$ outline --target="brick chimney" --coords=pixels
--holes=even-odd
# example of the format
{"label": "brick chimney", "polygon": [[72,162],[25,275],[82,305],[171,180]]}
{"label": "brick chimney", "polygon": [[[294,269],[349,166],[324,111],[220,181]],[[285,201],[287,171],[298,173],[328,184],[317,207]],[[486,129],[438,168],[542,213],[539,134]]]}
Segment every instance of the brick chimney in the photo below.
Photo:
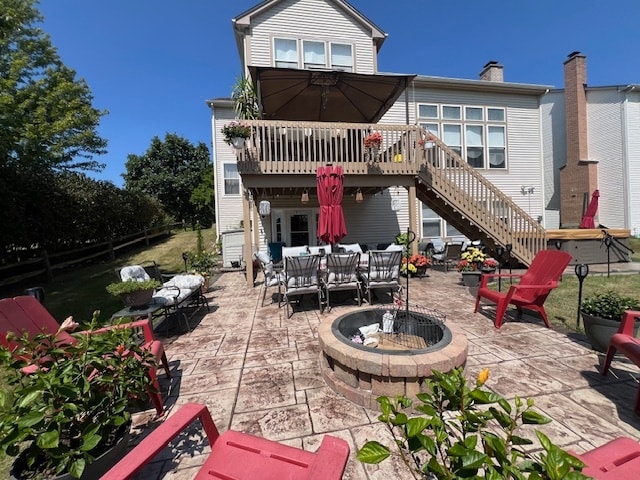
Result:
{"label": "brick chimney", "polygon": [[562,227],[576,228],[580,223],[584,209],[585,201],[597,187],[597,163],[589,160],[588,151],[586,87],[586,57],[579,52],[575,51],[570,54],[564,64],[565,102],[566,132],[566,164],[560,170],[560,223]]}
{"label": "brick chimney", "polygon": [[487,63],[483,68],[480,74],[480,80],[498,82],[504,82],[503,71],[504,67],[497,62],[492,60]]}

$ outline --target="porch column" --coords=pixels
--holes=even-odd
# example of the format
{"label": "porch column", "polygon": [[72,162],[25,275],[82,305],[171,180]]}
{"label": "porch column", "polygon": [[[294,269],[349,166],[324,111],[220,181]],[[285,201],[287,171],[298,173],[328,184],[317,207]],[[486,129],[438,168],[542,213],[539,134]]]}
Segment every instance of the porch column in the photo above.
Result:
{"label": "porch column", "polygon": [[416,233],[416,240],[412,244],[412,254],[418,254],[418,235],[419,231],[417,221],[417,210],[416,205],[417,201],[415,184],[408,186],[408,204],[409,224],[409,228]]}
{"label": "porch column", "polygon": [[244,256],[247,286],[253,287],[253,273],[252,250],[251,222],[250,213],[250,194],[248,190],[243,187],[243,217],[244,239]]}

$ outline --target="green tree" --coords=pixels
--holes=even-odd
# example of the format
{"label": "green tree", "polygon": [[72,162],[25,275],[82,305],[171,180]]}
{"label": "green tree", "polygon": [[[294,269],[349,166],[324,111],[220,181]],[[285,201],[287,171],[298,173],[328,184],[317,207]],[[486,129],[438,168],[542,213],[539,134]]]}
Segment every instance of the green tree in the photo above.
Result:
{"label": "green tree", "polygon": [[94,155],[105,153],[107,142],[96,133],[101,116],[108,112],[94,109],[91,103],[93,99],[88,86],[84,80],[75,78],[75,71],[65,66],[61,61],[47,34],[35,25],[43,19],[41,13],[35,8],[36,0],[0,0],[0,166],[9,167],[18,172],[29,171],[41,171],[100,170],[105,166],[92,159]]}
{"label": "green tree", "polygon": [[[213,216],[211,207],[206,218],[200,218],[203,214],[201,197],[213,198],[213,185],[209,189],[206,171],[212,169],[209,150],[203,142],[194,147],[188,140],[175,134],[166,134],[163,142],[157,136],[152,139],[151,145],[143,155],[129,154],[125,166],[127,172],[123,175],[125,182],[125,189],[135,192],[144,193],[158,200],[166,212],[177,220],[184,220],[194,225],[197,221],[206,226],[211,224]],[[191,199],[197,190],[196,199]]]}

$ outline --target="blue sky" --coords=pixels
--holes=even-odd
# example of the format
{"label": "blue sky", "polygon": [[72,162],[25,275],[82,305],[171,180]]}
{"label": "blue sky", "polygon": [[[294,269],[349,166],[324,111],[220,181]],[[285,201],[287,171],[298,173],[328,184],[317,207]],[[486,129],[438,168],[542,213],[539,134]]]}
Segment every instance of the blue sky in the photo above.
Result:
{"label": "blue sky", "polygon": [[[63,61],[87,81],[94,96],[94,107],[111,112],[102,119],[98,132],[108,140],[108,154],[95,158],[108,166],[100,173],[90,173],[91,177],[110,180],[121,187],[127,154],[144,154],[155,135],[163,139],[166,133],[175,133],[196,144],[200,142],[211,145],[211,116],[205,100],[227,96],[241,71],[230,19],[260,2],[253,0],[115,0],[99,2],[91,0],[41,0],[39,8],[45,17],[42,29],[50,35]],[[379,71],[475,79],[488,60],[498,60],[504,67],[505,81],[563,87],[562,64],[572,50],[587,55],[587,81],[590,86],[640,84],[640,63],[636,57],[640,44],[638,0],[610,0],[606,2],[587,0],[450,0],[435,2],[420,0],[350,0],[351,4],[389,34],[379,55]]]}

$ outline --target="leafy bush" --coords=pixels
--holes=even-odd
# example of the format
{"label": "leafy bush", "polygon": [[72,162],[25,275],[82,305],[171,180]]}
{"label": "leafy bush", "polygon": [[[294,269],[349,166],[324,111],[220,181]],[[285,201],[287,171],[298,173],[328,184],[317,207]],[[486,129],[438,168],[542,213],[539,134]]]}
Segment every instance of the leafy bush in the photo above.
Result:
{"label": "leafy bush", "polygon": [[620,321],[625,310],[640,310],[640,302],[636,299],[632,297],[625,297],[611,290],[606,292],[594,294],[587,297],[582,301],[580,309],[582,313],[616,321]]}
{"label": "leafy bush", "polygon": [[[433,372],[433,377],[426,380],[427,393],[417,394],[421,404],[415,405],[407,396],[398,396],[393,399],[384,396],[377,398],[382,412],[378,419],[385,424],[392,436],[399,456],[416,479],[487,479],[572,480],[589,478],[580,473],[584,465],[581,461],[553,444],[543,433],[535,431],[545,453],[529,454],[520,447],[534,442],[515,433],[520,424],[549,424],[549,419],[534,411],[532,398],[525,401],[516,396],[513,405],[501,396],[482,388],[489,375],[488,369],[483,370],[478,377],[475,388],[469,388],[461,368],[448,373]],[[369,441],[358,451],[357,458],[364,463],[378,464],[393,454],[389,448],[376,441]],[[411,417],[407,412],[411,409],[419,414]],[[489,408],[478,408],[485,405]]]}
{"label": "leafy bush", "polygon": [[122,282],[117,282],[109,284],[106,288],[107,292],[115,296],[118,296],[129,293],[147,290],[152,290],[161,286],[160,282],[153,279],[142,281],[130,280]]}
{"label": "leafy bush", "polygon": [[[0,391],[0,449],[11,456],[20,455],[25,462],[22,472],[14,472],[24,478],[49,478],[67,472],[74,477],[80,477],[86,465],[110,448],[120,437],[131,416],[130,410],[142,399],[146,400],[148,390],[153,388],[148,372],[149,366],[156,364],[151,350],[140,348],[138,336],[131,329],[116,328],[105,331],[76,333],[70,338],[63,328],[76,326],[69,317],[55,334],[25,335],[19,338],[10,334],[7,339],[19,345],[13,350],[0,345],[0,364],[7,370],[7,382],[12,388],[10,392]],[[95,312],[92,325],[96,326],[99,312]]]}

